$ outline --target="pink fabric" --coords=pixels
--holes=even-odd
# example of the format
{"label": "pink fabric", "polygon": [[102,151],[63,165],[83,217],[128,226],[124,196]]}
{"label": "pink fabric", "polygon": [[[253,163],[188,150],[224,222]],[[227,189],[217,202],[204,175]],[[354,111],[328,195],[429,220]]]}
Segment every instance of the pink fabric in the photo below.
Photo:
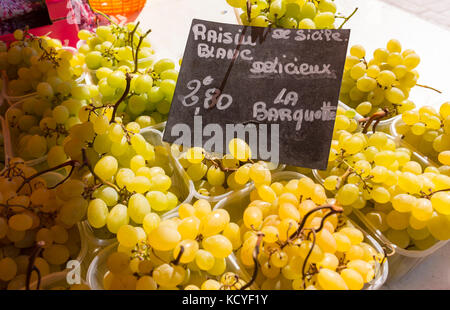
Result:
{"label": "pink fabric", "polygon": [[0,0],[0,20],[6,20],[12,18],[19,17],[23,15],[31,12],[36,9],[41,8],[44,6],[41,0]]}

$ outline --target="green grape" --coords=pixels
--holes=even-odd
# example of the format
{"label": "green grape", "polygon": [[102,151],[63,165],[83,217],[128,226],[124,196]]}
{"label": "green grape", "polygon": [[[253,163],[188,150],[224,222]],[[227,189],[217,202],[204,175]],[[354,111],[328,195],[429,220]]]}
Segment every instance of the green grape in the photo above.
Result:
{"label": "green grape", "polygon": [[119,199],[119,195],[117,191],[113,188],[109,186],[103,186],[101,187],[95,191],[94,195],[95,197],[100,199],[105,202],[105,204],[109,207],[116,205]]}
{"label": "green grape", "polygon": [[320,29],[329,29],[333,28],[335,20],[335,16],[334,13],[330,12],[320,12],[314,17],[314,21],[317,28]]}
{"label": "green grape", "polygon": [[157,191],[150,191],[145,196],[152,209],[159,212],[162,211],[167,210],[169,207],[169,202],[167,197],[163,192]]}
{"label": "green grape", "polygon": [[99,199],[94,199],[89,203],[87,213],[88,220],[91,226],[95,228],[100,228],[106,225],[108,214],[109,212],[106,204],[103,200]]}
{"label": "green grape", "polygon": [[161,225],[151,231],[153,232],[149,235],[148,240],[149,244],[155,249],[161,251],[168,251],[174,249],[178,243],[181,239],[181,235],[179,233],[176,228],[165,225]]}
{"label": "green grape", "polygon": [[140,224],[142,223],[144,218],[147,214],[151,212],[151,206],[149,202],[144,195],[138,193],[131,196],[128,202],[128,214],[132,220],[136,223]]}
{"label": "green grape", "polygon": [[100,159],[97,163],[94,168],[94,172],[103,179],[108,180],[112,178],[116,173],[118,168],[118,163],[116,159],[114,157],[110,156],[105,156]]}
{"label": "green grape", "polygon": [[164,71],[175,68],[175,65],[172,60],[168,59],[161,59],[155,63],[153,69],[157,74],[161,74]]}
{"label": "green grape", "polygon": [[88,68],[92,70],[96,70],[96,69],[100,68],[102,59],[103,58],[101,53],[97,51],[91,51],[86,54],[85,61]]}
{"label": "green grape", "polygon": [[153,86],[149,91],[148,89],[148,94],[147,92],[149,102],[155,104],[163,100],[165,96],[164,93],[161,88],[157,86]]}
{"label": "green grape", "polygon": [[117,233],[117,238],[120,244],[126,247],[131,248],[135,246],[138,242],[138,233],[135,227],[134,227],[130,225],[124,225],[119,228],[119,229]]}
{"label": "green grape", "polygon": [[107,217],[107,227],[109,231],[113,233],[117,233],[120,227],[129,223],[129,218],[128,214],[127,207],[121,204],[118,204],[112,208],[109,213]]}

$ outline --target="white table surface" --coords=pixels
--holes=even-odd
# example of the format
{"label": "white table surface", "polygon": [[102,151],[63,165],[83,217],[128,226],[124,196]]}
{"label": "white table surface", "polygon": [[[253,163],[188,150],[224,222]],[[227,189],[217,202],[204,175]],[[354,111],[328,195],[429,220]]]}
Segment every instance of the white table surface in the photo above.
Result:
{"label": "white table surface", "polygon": [[[347,23],[346,28],[352,29],[350,44],[361,44],[366,47],[368,53],[379,47],[384,47],[389,39],[394,38],[400,40],[404,48],[414,49],[421,57],[422,61],[418,68],[420,75],[419,83],[431,86],[444,92],[442,96],[432,91],[416,87],[411,93],[410,99],[414,101],[417,106],[430,105],[437,106],[443,102],[450,100],[450,57],[448,57],[450,49],[450,31],[430,23],[411,14],[392,6],[376,0],[336,0],[340,12],[348,16],[355,7],[359,8],[357,14]],[[196,18],[220,22],[237,23],[233,10],[227,5],[225,0],[148,0],[145,8],[138,18],[145,29],[152,28],[151,39],[159,57],[178,59],[182,57],[192,19]],[[398,281],[384,286],[385,289],[450,289],[450,243],[436,252],[411,272]]]}

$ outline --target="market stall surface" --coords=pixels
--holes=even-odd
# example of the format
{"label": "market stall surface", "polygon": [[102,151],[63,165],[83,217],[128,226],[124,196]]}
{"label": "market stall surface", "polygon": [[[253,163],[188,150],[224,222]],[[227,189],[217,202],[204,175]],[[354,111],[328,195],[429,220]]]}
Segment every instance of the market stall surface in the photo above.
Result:
{"label": "market stall surface", "polygon": [[[419,80],[421,84],[425,84],[442,91],[443,95],[438,95],[433,91],[416,87],[411,93],[411,98],[418,106],[442,104],[445,100],[450,100],[450,84],[448,80],[448,73],[450,69],[450,58],[446,56],[450,48],[450,32],[443,23],[434,24],[425,19],[433,19],[432,15],[412,13],[378,0],[367,0],[363,1],[349,0],[336,0],[340,13],[348,15],[358,6],[358,13],[346,24],[352,30],[350,44],[362,44],[370,52],[379,47],[383,47],[389,39],[395,38],[401,41],[404,47],[414,49],[421,57],[422,61],[418,69],[421,75]],[[138,19],[145,28],[151,28],[154,45],[160,56],[178,59],[182,56],[188,35],[189,27],[193,18],[197,18],[219,22],[236,23],[236,16],[225,0],[153,0],[148,2]],[[448,265],[450,258],[450,244],[437,251],[414,270],[396,282],[383,287],[387,289],[450,289],[450,269]],[[433,0],[433,2],[448,3],[448,1],[439,1]]]}

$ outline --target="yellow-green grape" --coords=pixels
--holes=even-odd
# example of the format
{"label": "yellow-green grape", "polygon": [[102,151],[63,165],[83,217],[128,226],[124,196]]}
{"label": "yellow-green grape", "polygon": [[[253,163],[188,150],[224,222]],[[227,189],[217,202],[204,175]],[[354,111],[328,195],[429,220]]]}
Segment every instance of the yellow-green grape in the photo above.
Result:
{"label": "yellow-green grape", "polygon": [[250,177],[250,166],[248,165],[244,165],[240,167],[239,167],[235,173],[234,177],[237,184],[242,185],[246,184],[249,181]]}
{"label": "yellow-green grape", "polygon": [[159,191],[149,191],[145,196],[151,208],[152,209],[159,212],[162,211],[166,210],[169,208],[169,204],[167,196],[163,193]]}
{"label": "yellow-green grape", "polygon": [[431,198],[431,202],[432,204],[434,209],[438,212],[443,215],[450,215],[450,191],[446,191],[448,192],[438,192],[433,194]]}
{"label": "yellow-green grape", "polygon": [[155,213],[149,213],[147,214],[146,214],[143,220],[142,226],[147,235],[151,232],[156,228],[157,228],[161,220],[159,216]]}
{"label": "yellow-green grape", "polygon": [[263,219],[263,215],[261,210],[257,207],[248,207],[244,212],[243,216],[243,220],[246,227],[250,229],[258,229],[262,223]]}
{"label": "yellow-green grape", "polygon": [[439,214],[435,211],[432,216],[428,221],[427,223],[427,227],[430,232],[435,239],[440,240],[446,240],[450,239],[450,217],[445,215]]}
{"label": "yellow-green grape", "polygon": [[180,234],[182,239],[195,239],[198,235],[200,230],[200,226],[201,222],[200,221],[197,217],[193,216],[189,216],[183,218],[178,225],[177,229]]}
{"label": "yellow-green grape", "polygon": [[136,223],[140,224],[142,223],[144,218],[147,214],[151,212],[151,207],[149,202],[145,196],[141,194],[140,193],[132,195],[129,199],[128,204],[128,216]]}
{"label": "yellow-green grape", "polygon": [[324,268],[319,271],[318,276],[318,282],[321,288],[325,289],[326,290],[348,290],[348,287],[346,283],[339,273],[336,272],[325,268]]}
{"label": "yellow-green grape", "polygon": [[58,244],[54,244],[46,248],[45,248],[42,254],[45,260],[46,260],[51,264],[55,265],[59,265],[64,263],[68,260],[70,256],[69,251],[66,246]]}
{"label": "yellow-green grape", "polygon": [[175,260],[179,255],[181,250],[182,247],[183,249],[183,253],[182,251],[181,257],[179,261],[182,263],[189,263],[193,261],[196,257],[197,251],[199,250],[199,246],[197,241],[189,239],[187,239],[180,241],[180,243],[173,249],[173,256]]}
{"label": "yellow-green grape", "polygon": [[10,257],[6,257],[0,260],[0,280],[5,281],[10,281],[16,276],[17,270],[17,265],[15,261],[11,258]]}
{"label": "yellow-green grape", "polygon": [[133,247],[137,244],[138,240],[138,233],[136,229],[133,226],[129,225],[124,225],[119,228],[119,229],[117,233],[117,238],[120,244],[126,247],[132,248]]}
{"label": "yellow-green grape", "polygon": [[144,276],[143,276],[138,279],[136,285],[136,290],[156,290],[157,288],[157,284],[155,280],[150,276],[146,276],[148,275]]}
{"label": "yellow-green grape", "polygon": [[340,274],[342,278],[343,279],[350,290],[360,290],[363,288],[364,284],[364,280],[360,273],[353,269],[348,268],[344,268],[346,269],[341,270]]}
{"label": "yellow-green grape", "polygon": [[206,237],[218,234],[223,231],[230,221],[230,217],[227,211],[222,209],[218,209],[220,210],[215,210],[210,213],[203,218],[201,222],[201,226],[200,230],[202,235]]}
{"label": "yellow-green grape", "polygon": [[189,177],[195,182],[200,180],[204,177],[207,172],[208,168],[204,163],[200,162],[201,163],[196,163],[189,166],[186,171]]}
{"label": "yellow-green grape", "polygon": [[161,225],[153,230],[151,234],[149,234],[148,239],[149,244],[155,249],[161,251],[168,251],[174,249],[175,247],[181,239],[181,235],[176,228],[165,225]]}
{"label": "yellow-green grape", "polygon": [[233,247],[230,241],[225,237],[221,235],[214,235],[204,239],[202,242],[202,246],[203,246],[205,250],[209,251],[216,258],[224,258],[228,256],[232,253]]}
{"label": "yellow-green grape", "polygon": [[203,149],[204,148],[196,147],[191,147],[186,153],[186,159],[192,164],[198,164],[202,162],[205,157],[205,153]]}
{"label": "yellow-green grape", "polygon": [[122,252],[115,252],[110,255],[109,256],[106,263],[108,268],[111,273],[115,274],[119,274],[124,273],[128,270],[130,259],[128,255]]}
{"label": "yellow-green grape", "polygon": [[401,248],[407,248],[410,242],[410,239],[408,234],[406,230],[401,230],[389,229],[391,230],[387,231],[386,236],[391,242]]}
{"label": "yellow-green grape", "polygon": [[105,180],[108,180],[112,178],[116,173],[118,168],[118,164],[117,160],[113,157],[111,156],[105,156],[98,161],[94,168],[94,172],[100,177]]}
{"label": "yellow-green grape", "polygon": [[201,285],[201,289],[204,290],[218,290],[220,289],[222,285],[217,281],[212,279],[208,279]]}
{"label": "yellow-green grape", "polygon": [[167,264],[163,264],[155,268],[153,272],[153,277],[156,282],[161,286],[166,287],[174,287],[182,283],[186,275],[186,271],[183,267],[178,265],[174,266]]}
{"label": "yellow-green grape", "polygon": [[91,201],[90,201],[88,206],[87,215],[88,220],[90,225],[95,228],[100,228],[106,225],[108,215],[109,211],[107,206],[105,202],[103,200],[99,199],[95,199]]}
{"label": "yellow-green grape", "polygon": [[344,206],[348,206],[356,202],[359,196],[359,189],[356,185],[352,184],[345,184],[344,186],[340,188],[337,194],[336,198],[339,203]]}
{"label": "yellow-green grape", "polygon": [[121,204],[118,204],[112,208],[109,213],[107,217],[107,227],[109,231],[113,233],[117,233],[120,227],[129,223],[129,218],[127,210],[127,207]]}
{"label": "yellow-green grape", "polygon": [[9,218],[8,223],[9,227],[17,231],[25,231],[31,228],[33,223],[33,220],[29,215],[25,214],[15,214]]}
{"label": "yellow-green grape", "polygon": [[211,166],[208,170],[207,175],[207,179],[210,184],[214,186],[218,186],[223,184],[225,180],[225,174],[219,167]]}
{"label": "yellow-green grape", "polygon": [[216,261],[213,255],[209,252],[205,250],[201,249],[196,252],[195,261],[198,267],[202,270],[211,270],[214,266],[216,262]]}
{"label": "yellow-green grape", "polygon": [[226,262],[225,258],[215,258],[214,264],[212,268],[207,270],[208,273],[214,276],[218,276],[223,274],[225,272],[226,268]]}
{"label": "yellow-green grape", "polygon": [[235,139],[230,140],[229,144],[228,145],[231,155],[236,159],[240,160],[241,161],[247,161],[252,156],[250,148],[247,143],[243,140],[235,138]]}

